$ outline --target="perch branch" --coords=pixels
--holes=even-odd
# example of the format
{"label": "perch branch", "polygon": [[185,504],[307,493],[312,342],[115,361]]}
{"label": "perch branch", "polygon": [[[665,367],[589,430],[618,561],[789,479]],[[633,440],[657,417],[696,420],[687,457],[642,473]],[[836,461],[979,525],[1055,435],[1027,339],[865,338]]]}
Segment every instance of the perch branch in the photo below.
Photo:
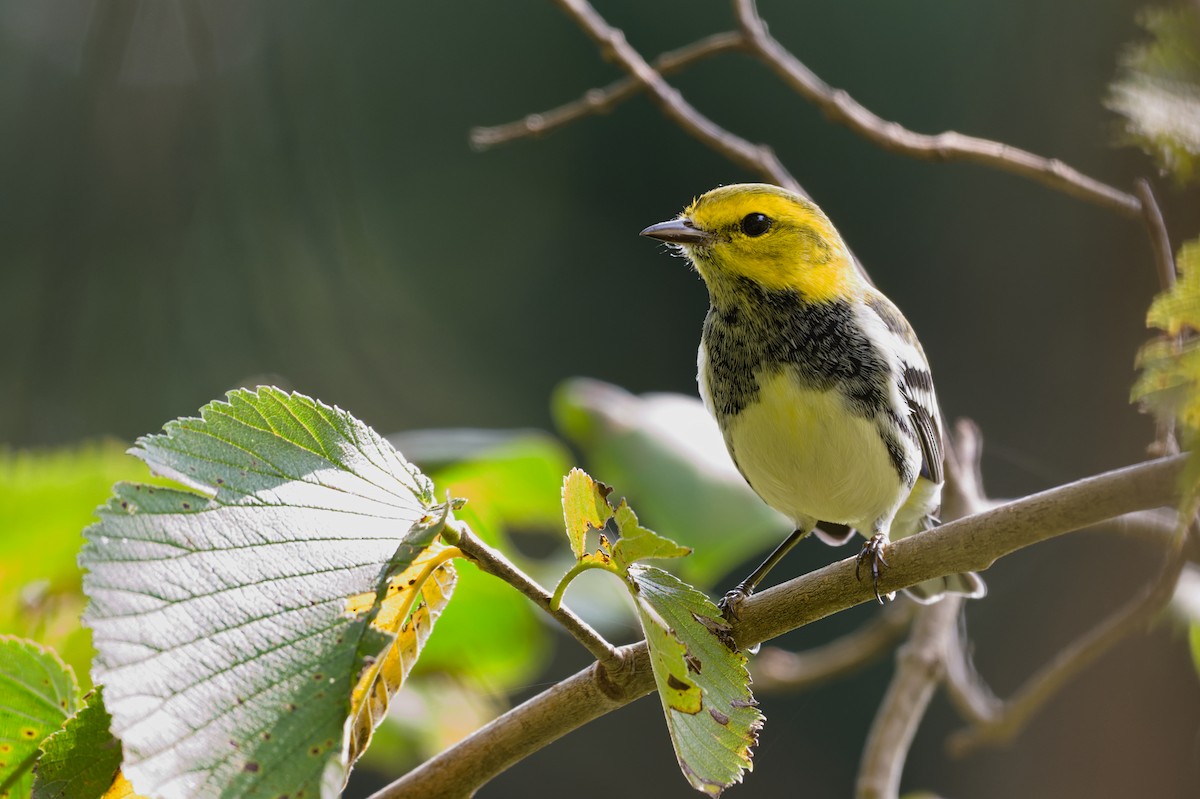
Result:
{"label": "perch branch", "polygon": [[[882,591],[896,590],[933,577],[968,570],[980,570],[1012,551],[1128,512],[1172,504],[1177,497],[1177,478],[1186,457],[1177,455],[1076,481],[890,544],[890,570],[880,579]],[[619,670],[604,669],[596,663],[509,711],[374,794],[372,799],[465,797],[504,770],[572,730],[653,690],[653,678],[645,642],[620,649]],[[855,558],[851,557],[759,593],[746,601],[734,631],[739,646],[746,647],[875,598],[871,585],[854,580]]]}

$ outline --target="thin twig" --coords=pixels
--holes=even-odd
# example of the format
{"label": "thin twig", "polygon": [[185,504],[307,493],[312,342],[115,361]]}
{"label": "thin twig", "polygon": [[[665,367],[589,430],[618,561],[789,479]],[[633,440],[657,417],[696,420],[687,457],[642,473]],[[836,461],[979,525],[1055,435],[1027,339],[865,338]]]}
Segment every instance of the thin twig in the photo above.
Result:
{"label": "thin twig", "polygon": [[465,523],[454,523],[454,532],[458,535],[457,546],[484,571],[507,582],[548,613],[587,649],[605,668],[612,670],[620,668],[621,652],[606,640],[594,629],[565,606],[551,607],[552,595],[526,575],[503,554],[477,538]]}
{"label": "thin twig", "polygon": [[[1136,192],[1141,202],[1143,219],[1146,226],[1155,261],[1161,291],[1168,291],[1174,287],[1177,276],[1177,272],[1169,237],[1164,220],[1149,182],[1140,178],[1135,184]],[[1150,456],[1163,456],[1173,454],[1179,451],[1175,429],[1175,419],[1168,417],[1157,419],[1155,440],[1148,449]]]}
{"label": "thin twig", "polygon": [[781,163],[770,147],[752,143],[724,129],[702,114],[682,97],[679,91],[668,84],[627,41],[623,33],[606,22],[586,0],[554,0],[588,34],[606,56],[611,56],[643,87],[664,113],[684,130],[737,164],[781,186],[803,193],[799,183]]}
{"label": "thin twig", "polygon": [[780,693],[806,690],[832,679],[840,679],[873,662],[899,640],[910,626],[916,606],[910,602],[897,602],[890,604],[863,626],[827,644],[801,652],[794,652],[777,647],[765,647],[751,663],[753,682],[756,693]]}
{"label": "thin twig", "polygon": [[[1178,456],[1132,466],[1075,482],[891,543],[889,551],[890,570],[882,577],[880,590],[892,591],[942,575],[983,568],[1012,551],[1128,512],[1173,504],[1178,495],[1177,480],[1186,456]],[[648,652],[644,642],[619,649],[621,670],[609,672],[594,664],[508,712],[373,795],[372,799],[466,796],[510,766],[571,731],[654,690]],[[856,581],[854,556],[753,595],[741,606],[733,635],[741,647],[772,638],[855,605],[875,600],[871,585]]]}
{"label": "thin twig", "polygon": [[[546,134],[586,116],[606,113],[622,102],[639,93],[644,87],[643,83],[632,77],[625,77],[602,88],[592,88],[579,99],[544,112],[531,114],[520,120],[496,126],[473,128],[470,133],[471,145],[481,150],[520,139]],[[683,47],[663,53],[652,62],[651,66],[659,75],[667,75],[683,69],[701,60],[725,52],[744,49],[746,41],[740,32],[723,32],[706,37]]]}
{"label": "thin twig", "polygon": [[[946,744],[953,755],[962,756],[987,745],[1001,745],[1010,741],[1057,691],[1072,678],[1120,640],[1153,620],[1172,598],[1179,575],[1185,562],[1183,540],[1177,540],[1177,544],[1168,554],[1161,571],[1156,578],[1141,594],[1103,622],[1062,650],[1007,701],[997,703],[991,712],[972,726],[956,732]],[[982,705],[975,710],[985,710]]]}
{"label": "thin twig", "polygon": [[939,602],[919,608],[909,640],[898,652],[896,671],[888,687],[870,731],[861,760],[856,785],[856,799],[897,799],[904,764],[917,730],[943,674],[946,649],[950,644],[963,599],[954,595],[948,595]]}
{"label": "thin twig", "polygon": [[1161,290],[1166,291],[1174,287],[1176,280],[1176,267],[1168,234],[1162,214],[1150,185],[1145,179],[1138,179],[1135,183],[1136,194],[1141,204],[1141,213],[1149,235],[1150,242],[1153,252]]}
{"label": "thin twig", "polygon": [[752,50],[784,79],[792,88],[822,109],[828,118],[847,127],[886,150],[901,153],[917,159],[940,161],[963,161],[979,163],[1026,177],[1065,193],[1109,208],[1130,217],[1137,217],[1142,211],[1138,198],[1086,176],[1057,159],[1048,159],[1002,143],[949,131],[934,135],[918,134],[896,123],[882,119],[852,98],[846,91],[830,87],[768,33],[766,26],[756,10],[754,0],[734,0],[735,14]]}

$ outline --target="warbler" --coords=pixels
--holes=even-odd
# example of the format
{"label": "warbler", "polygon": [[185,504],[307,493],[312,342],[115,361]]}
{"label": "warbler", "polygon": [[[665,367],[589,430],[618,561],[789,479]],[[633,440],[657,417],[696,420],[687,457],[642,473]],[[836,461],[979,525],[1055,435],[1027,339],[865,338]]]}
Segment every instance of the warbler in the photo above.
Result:
{"label": "warbler", "polygon": [[[796,193],[764,183],[720,186],[698,198],[676,218],[644,228],[641,235],[669,243],[688,258],[707,286],[710,301],[698,353],[698,384],[705,405],[717,421],[732,459],[755,493],[794,524],[796,529],[760,566],[725,597],[724,606],[733,611],[795,544],[815,529],[825,543],[840,544],[848,540],[816,529],[819,522],[838,523],[860,531],[867,539],[858,557],[858,566],[868,565],[877,600],[883,601],[878,584],[888,542],[934,526],[943,482],[942,422],[926,355],[901,311],[863,277],[843,239],[819,207]],[[966,573],[927,581],[906,590],[920,602],[933,602],[949,590],[978,598],[987,591],[978,574]]]}

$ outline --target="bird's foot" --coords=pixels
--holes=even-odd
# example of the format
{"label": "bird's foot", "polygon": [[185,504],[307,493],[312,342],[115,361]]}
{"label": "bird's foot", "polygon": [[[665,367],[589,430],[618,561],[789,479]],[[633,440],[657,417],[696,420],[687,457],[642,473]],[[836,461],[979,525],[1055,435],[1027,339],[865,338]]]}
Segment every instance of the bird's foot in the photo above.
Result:
{"label": "bird's foot", "polygon": [[[884,595],[880,593],[878,584],[881,573],[888,565],[883,553],[889,540],[885,534],[879,533],[874,535],[865,542],[856,560],[856,578],[861,581],[862,577],[861,571],[864,562],[869,562],[873,588],[877,601],[881,604],[885,603]],[[890,593],[885,596],[889,601],[895,597],[894,593]]]}
{"label": "bird's foot", "polygon": [[718,604],[724,618],[728,621],[732,622],[738,620],[739,610],[741,606],[751,594],[753,590],[742,583],[727,592]]}

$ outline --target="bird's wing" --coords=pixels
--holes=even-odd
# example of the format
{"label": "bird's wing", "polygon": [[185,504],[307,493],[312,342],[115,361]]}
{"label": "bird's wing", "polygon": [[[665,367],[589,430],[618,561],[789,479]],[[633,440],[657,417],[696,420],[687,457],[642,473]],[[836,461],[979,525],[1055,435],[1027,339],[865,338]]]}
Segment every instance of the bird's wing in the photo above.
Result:
{"label": "bird's wing", "polygon": [[924,352],[911,326],[897,308],[881,294],[873,293],[866,303],[895,337],[899,364],[898,382],[901,394],[907,406],[909,421],[915,430],[922,456],[921,475],[939,485],[944,479],[944,455],[941,419],[932,379]]}

